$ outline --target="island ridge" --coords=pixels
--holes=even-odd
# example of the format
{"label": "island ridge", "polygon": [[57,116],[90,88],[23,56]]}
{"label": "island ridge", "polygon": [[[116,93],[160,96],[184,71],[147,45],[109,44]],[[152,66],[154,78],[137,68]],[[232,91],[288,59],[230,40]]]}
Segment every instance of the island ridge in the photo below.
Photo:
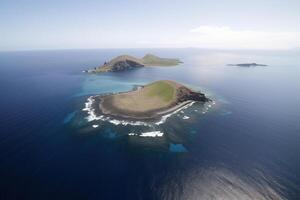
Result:
{"label": "island ridge", "polygon": [[85,72],[92,73],[111,72],[115,72],[124,71],[137,68],[152,66],[174,66],[179,64],[182,63],[179,59],[167,58],[161,58],[157,56],[151,54],[147,54],[142,58],[138,58],[128,55],[124,55],[118,56],[114,58],[108,62],[106,62],[102,65],[93,69],[86,70]]}
{"label": "island ridge", "polygon": [[269,66],[264,64],[250,63],[241,63],[239,64],[229,64],[226,66],[234,66],[245,67],[249,67],[264,66]]}

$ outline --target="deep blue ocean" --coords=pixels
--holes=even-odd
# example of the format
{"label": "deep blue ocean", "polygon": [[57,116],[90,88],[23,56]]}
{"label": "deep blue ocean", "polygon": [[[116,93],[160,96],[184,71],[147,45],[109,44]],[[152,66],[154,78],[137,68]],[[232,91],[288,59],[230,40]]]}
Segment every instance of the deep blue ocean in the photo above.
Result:
{"label": "deep blue ocean", "polygon": [[[0,52],[0,199],[6,200],[17,199],[140,199],[205,199],[300,199],[300,51],[238,51],[204,50],[192,49],[144,49],[76,50]],[[146,84],[160,79],[172,79],[203,92],[213,100],[215,104],[211,106],[194,105],[169,117],[165,123],[155,126],[116,125],[107,121],[86,121],[87,113],[82,111],[89,96],[97,94],[131,90],[136,85]],[[129,54],[142,57],[146,53],[152,53],[164,57],[179,57],[184,63],[174,67],[151,67],[119,73],[111,73],[96,75],[82,73],[82,70],[97,66],[115,56],[122,54]],[[141,133],[161,130],[163,137],[149,137],[129,136],[128,133]],[[267,67],[246,67],[226,66],[227,64],[254,62],[270,65]]]}

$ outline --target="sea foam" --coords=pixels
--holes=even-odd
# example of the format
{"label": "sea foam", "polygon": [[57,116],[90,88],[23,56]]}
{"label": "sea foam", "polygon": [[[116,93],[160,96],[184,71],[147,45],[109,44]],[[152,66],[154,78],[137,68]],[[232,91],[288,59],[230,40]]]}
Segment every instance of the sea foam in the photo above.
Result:
{"label": "sea foam", "polygon": [[179,112],[179,111],[183,111],[181,110],[186,109],[191,106],[196,102],[193,101],[187,104],[188,105],[183,106],[180,108],[176,110],[171,113],[168,114],[161,117],[161,120],[155,123],[157,125],[163,124],[169,117]]}
{"label": "sea foam", "polygon": [[128,133],[129,136],[133,136],[146,137],[161,137],[165,134],[163,132],[159,131],[153,131],[149,132],[143,132],[139,134],[135,133]]}
{"label": "sea foam", "polygon": [[84,111],[88,113],[88,115],[86,118],[88,122],[91,122],[97,120],[107,121],[115,125],[120,125],[120,124],[125,126],[129,125],[138,126],[145,126],[152,127],[152,124],[150,123],[139,121],[133,121],[121,120],[113,119],[110,117],[102,115],[97,116],[93,107],[93,104],[95,101],[93,96],[91,96],[87,98],[87,102],[85,104],[85,108],[82,109],[82,111]]}

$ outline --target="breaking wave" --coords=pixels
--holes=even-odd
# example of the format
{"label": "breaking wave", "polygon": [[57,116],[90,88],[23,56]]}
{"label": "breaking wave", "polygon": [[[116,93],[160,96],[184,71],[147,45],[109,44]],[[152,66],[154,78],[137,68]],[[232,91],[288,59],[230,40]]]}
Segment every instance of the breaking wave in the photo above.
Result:
{"label": "breaking wave", "polygon": [[93,103],[96,101],[93,98],[93,96],[90,96],[85,104],[85,108],[82,109],[82,111],[86,111],[88,114],[88,116],[86,118],[88,122],[100,120],[103,121],[107,121],[113,124],[117,125],[121,125],[128,126],[126,125],[141,126],[147,126],[151,127],[153,126],[149,123],[140,121],[133,121],[121,120],[113,119],[110,117],[102,115],[97,116],[93,107]]}
{"label": "breaking wave", "polygon": [[163,132],[159,131],[152,131],[150,132],[143,132],[139,134],[135,133],[130,133],[127,135],[131,136],[135,136],[146,137],[161,137],[165,134]]}

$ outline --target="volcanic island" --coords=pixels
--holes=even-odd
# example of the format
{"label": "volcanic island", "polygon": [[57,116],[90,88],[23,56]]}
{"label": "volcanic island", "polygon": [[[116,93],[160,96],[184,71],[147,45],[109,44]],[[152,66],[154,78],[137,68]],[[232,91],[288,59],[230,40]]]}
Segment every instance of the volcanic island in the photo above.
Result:
{"label": "volcanic island", "polygon": [[246,67],[250,67],[263,66],[264,67],[269,65],[262,64],[252,63],[241,63],[239,64],[229,64],[226,66],[231,66]]}
{"label": "volcanic island", "polygon": [[135,120],[149,120],[156,119],[162,116],[173,112],[183,107],[194,102],[200,102],[204,103],[210,100],[203,93],[194,91],[181,84],[174,81],[168,80],[161,80],[142,86],[140,86],[133,90],[128,92],[124,92],[113,94],[102,95],[94,96],[93,105],[93,109],[96,115],[104,115],[117,118]]}
{"label": "volcanic island", "polygon": [[114,58],[100,66],[96,67],[92,69],[85,70],[84,72],[91,73],[115,72],[119,72],[146,67],[150,67],[159,66],[164,67],[175,66],[183,62],[176,58],[163,58],[156,56],[152,54],[146,54],[144,57],[140,58],[128,55],[121,55]]}

